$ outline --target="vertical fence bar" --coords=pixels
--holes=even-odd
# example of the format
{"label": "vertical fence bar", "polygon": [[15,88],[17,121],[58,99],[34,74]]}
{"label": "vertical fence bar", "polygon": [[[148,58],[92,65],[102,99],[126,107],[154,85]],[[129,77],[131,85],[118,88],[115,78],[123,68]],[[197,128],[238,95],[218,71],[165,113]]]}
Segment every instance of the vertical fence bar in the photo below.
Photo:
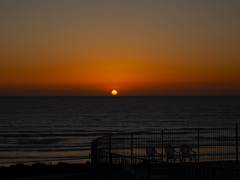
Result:
{"label": "vertical fence bar", "polygon": [[200,130],[198,127],[197,132],[197,161],[199,164],[200,160]]}
{"label": "vertical fence bar", "polygon": [[162,150],[161,155],[163,157],[161,157],[163,161],[164,157],[164,138],[163,140],[164,136],[164,131],[162,128],[161,133],[161,152]]}
{"label": "vertical fence bar", "polygon": [[109,165],[112,165],[112,136],[110,133],[109,138],[109,150],[108,148],[109,154]]}
{"label": "vertical fence bar", "polygon": [[235,136],[236,144],[236,162],[238,165],[239,161],[239,154],[238,149],[239,151],[238,146],[238,123],[236,123],[235,127],[235,131],[236,135],[235,133],[236,138]]}
{"label": "vertical fence bar", "polygon": [[91,144],[91,152],[90,156],[91,160],[91,164],[95,165],[97,160],[96,152],[97,148],[94,147],[96,147],[95,140],[93,140],[93,142]]}
{"label": "vertical fence bar", "polygon": [[130,146],[131,150],[130,148],[131,154],[131,166],[133,163],[133,133],[131,133],[130,136],[130,144],[131,142]]}

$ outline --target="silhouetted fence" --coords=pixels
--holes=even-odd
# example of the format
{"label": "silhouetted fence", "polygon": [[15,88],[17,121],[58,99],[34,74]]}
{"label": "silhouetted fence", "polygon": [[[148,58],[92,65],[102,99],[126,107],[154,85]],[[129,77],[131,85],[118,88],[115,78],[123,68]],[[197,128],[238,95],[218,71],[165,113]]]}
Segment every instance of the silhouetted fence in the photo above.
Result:
{"label": "silhouetted fence", "polygon": [[125,166],[142,163],[142,162],[149,161],[152,163],[169,162],[175,163],[184,162],[198,163],[202,162],[219,161],[236,161],[238,164],[240,151],[239,142],[239,127],[237,123],[236,126],[232,128],[192,128],[170,129],[164,129],[142,132],[123,133],[111,134],[98,138],[92,142],[91,153],[92,163],[95,164],[103,163],[112,164],[120,164]]}

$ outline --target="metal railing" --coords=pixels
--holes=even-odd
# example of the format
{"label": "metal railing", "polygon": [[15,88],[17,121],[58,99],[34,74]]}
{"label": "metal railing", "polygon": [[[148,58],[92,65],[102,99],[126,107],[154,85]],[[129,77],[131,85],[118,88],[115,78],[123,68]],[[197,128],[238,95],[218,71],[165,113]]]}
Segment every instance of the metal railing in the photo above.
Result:
{"label": "metal railing", "polygon": [[[152,131],[124,133],[110,134],[94,140],[91,146],[91,158],[93,164],[105,163],[110,164],[121,164],[125,166],[134,164],[138,164],[145,161],[149,161],[153,163],[170,162],[178,163],[184,161],[194,163],[218,161],[234,161],[239,162],[239,154],[240,150],[239,145],[239,127],[237,123],[236,126],[232,128],[190,128],[168,129],[157,129]],[[190,150],[188,156],[184,160],[182,149],[183,146],[187,146]],[[173,152],[170,157],[168,150],[167,150],[170,146]]]}

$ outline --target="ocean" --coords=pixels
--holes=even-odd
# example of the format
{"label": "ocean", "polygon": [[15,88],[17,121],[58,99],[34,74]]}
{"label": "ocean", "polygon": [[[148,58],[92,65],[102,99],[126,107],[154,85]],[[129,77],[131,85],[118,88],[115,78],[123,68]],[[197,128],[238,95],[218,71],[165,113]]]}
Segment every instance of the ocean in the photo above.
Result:
{"label": "ocean", "polygon": [[20,163],[49,162],[49,163],[66,161],[75,162],[85,162],[89,160],[90,144],[93,139],[106,134],[114,132],[124,132],[148,130],[159,128],[204,127],[234,127],[235,123],[240,123],[240,97],[0,97],[0,165],[6,165]]}

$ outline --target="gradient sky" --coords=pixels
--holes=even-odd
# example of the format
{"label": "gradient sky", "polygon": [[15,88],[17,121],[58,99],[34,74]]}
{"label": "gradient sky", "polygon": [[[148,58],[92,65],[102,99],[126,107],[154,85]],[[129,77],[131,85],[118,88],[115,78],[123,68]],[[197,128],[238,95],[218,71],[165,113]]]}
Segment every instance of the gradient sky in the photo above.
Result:
{"label": "gradient sky", "polygon": [[235,0],[0,0],[0,95],[108,95],[111,89],[118,89],[120,95],[240,95],[240,0]]}

